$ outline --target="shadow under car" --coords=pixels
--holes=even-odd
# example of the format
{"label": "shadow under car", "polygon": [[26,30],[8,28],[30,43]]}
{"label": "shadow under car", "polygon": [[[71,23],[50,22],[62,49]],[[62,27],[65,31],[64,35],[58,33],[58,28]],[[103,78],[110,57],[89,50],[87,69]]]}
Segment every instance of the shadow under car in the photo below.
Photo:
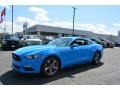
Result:
{"label": "shadow under car", "polygon": [[57,74],[51,77],[45,77],[39,74],[23,74],[17,73],[12,70],[7,72],[0,76],[0,80],[2,84],[7,85],[39,85],[46,84],[53,81],[63,78],[67,77],[70,78],[76,78],[72,75],[84,72],[89,70],[92,69],[102,66],[104,64],[102,61],[99,65],[95,65],[89,64],[80,65],[68,68],[62,70]]}

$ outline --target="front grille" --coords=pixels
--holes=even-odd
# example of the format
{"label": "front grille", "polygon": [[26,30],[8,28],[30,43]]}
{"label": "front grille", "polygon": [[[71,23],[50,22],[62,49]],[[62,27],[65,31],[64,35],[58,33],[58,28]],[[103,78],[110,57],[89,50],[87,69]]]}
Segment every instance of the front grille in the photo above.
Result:
{"label": "front grille", "polygon": [[11,40],[7,41],[7,44],[12,45],[19,45],[19,42],[17,41],[9,41]]}
{"label": "front grille", "polygon": [[20,56],[17,55],[13,53],[12,54],[13,59],[17,61],[21,61],[21,60]]}

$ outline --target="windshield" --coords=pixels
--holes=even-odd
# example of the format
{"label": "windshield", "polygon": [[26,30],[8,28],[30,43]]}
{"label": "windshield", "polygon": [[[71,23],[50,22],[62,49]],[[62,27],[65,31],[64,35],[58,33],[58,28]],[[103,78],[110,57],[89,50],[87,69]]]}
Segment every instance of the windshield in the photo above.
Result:
{"label": "windshield", "polygon": [[72,41],[72,38],[59,38],[57,39],[56,39],[47,44],[48,45],[62,46],[61,47],[69,46],[71,41]]}
{"label": "windshield", "polygon": [[13,35],[5,35],[4,34],[3,39],[19,39]]}
{"label": "windshield", "polygon": [[30,35],[32,36],[26,36],[27,39],[38,39],[38,37],[36,36]]}

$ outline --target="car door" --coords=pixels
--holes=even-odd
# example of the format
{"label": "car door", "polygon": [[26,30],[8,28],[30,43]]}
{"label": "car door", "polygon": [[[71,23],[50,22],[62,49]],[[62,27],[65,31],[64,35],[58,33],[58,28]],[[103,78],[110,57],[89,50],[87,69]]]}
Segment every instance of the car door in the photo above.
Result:
{"label": "car door", "polygon": [[92,49],[92,45],[87,44],[85,45],[80,45],[79,48],[79,53],[80,57],[79,58],[79,62],[85,63],[86,62],[90,61],[92,55],[91,51],[92,53],[91,47]]}
{"label": "car door", "polygon": [[72,65],[76,64],[83,63],[88,60],[89,56],[90,48],[91,47],[86,44],[85,46],[86,41],[83,39],[77,39],[75,40],[71,43],[70,47],[66,47],[62,53],[62,56],[64,57],[62,57],[65,61],[64,60],[64,64],[68,65]]}
{"label": "car door", "polygon": [[[72,60],[72,64],[73,62],[76,63],[84,63],[88,62],[91,58],[92,52],[91,54],[92,50],[91,47],[92,49],[92,42],[88,41],[90,40],[82,39],[76,39],[73,43],[73,45],[76,44],[79,46],[73,47],[73,52],[71,49],[71,53],[74,53],[72,54],[73,58],[76,58]],[[73,55],[74,55],[74,56],[73,57]]]}
{"label": "car door", "polygon": [[85,63],[90,61],[91,56],[92,52],[91,54],[92,43],[91,45],[88,41],[87,43],[87,40],[83,39],[77,39],[73,41],[69,47],[65,47],[64,49],[65,50],[61,52],[62,60],[64,60],[63,66],[68,67],[66,66],[70,66],[76,64],[80,64]]}
{"label": "car door", "polygon": [[70,66],[76,64],[79,60],[79,47],[78,46],[74,47],[73,47],[67,46],[69,47],[65,47],[63,52],[62,50],[61,52],[61,56],[63,57],[61,57],[64,63],[63,62],[63,66],[68,67],[66,66]]}

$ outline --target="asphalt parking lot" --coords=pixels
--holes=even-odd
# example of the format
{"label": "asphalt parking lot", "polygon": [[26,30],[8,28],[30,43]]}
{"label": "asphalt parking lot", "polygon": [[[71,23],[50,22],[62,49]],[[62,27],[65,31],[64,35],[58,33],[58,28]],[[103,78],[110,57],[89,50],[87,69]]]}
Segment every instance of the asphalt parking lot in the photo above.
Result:
{"label": "asphalt parking lot", "polygon": [[115,49],[109,48],[104,50],[104,55],[102,59],[102,61],[100,65],[96,66],[90,64],[82,65],[74,67],[69,68],[61,71],[61,72],[54,76],[49,78],[38,75],[26,75],[15,73],[12,71],[11,66],[11,55],[12,51],[0,51],[0,84],[9,85],[39,85],[43,84],[62,85],[97,85],[120,85],[120,49],[119,47],[114,48]]}

